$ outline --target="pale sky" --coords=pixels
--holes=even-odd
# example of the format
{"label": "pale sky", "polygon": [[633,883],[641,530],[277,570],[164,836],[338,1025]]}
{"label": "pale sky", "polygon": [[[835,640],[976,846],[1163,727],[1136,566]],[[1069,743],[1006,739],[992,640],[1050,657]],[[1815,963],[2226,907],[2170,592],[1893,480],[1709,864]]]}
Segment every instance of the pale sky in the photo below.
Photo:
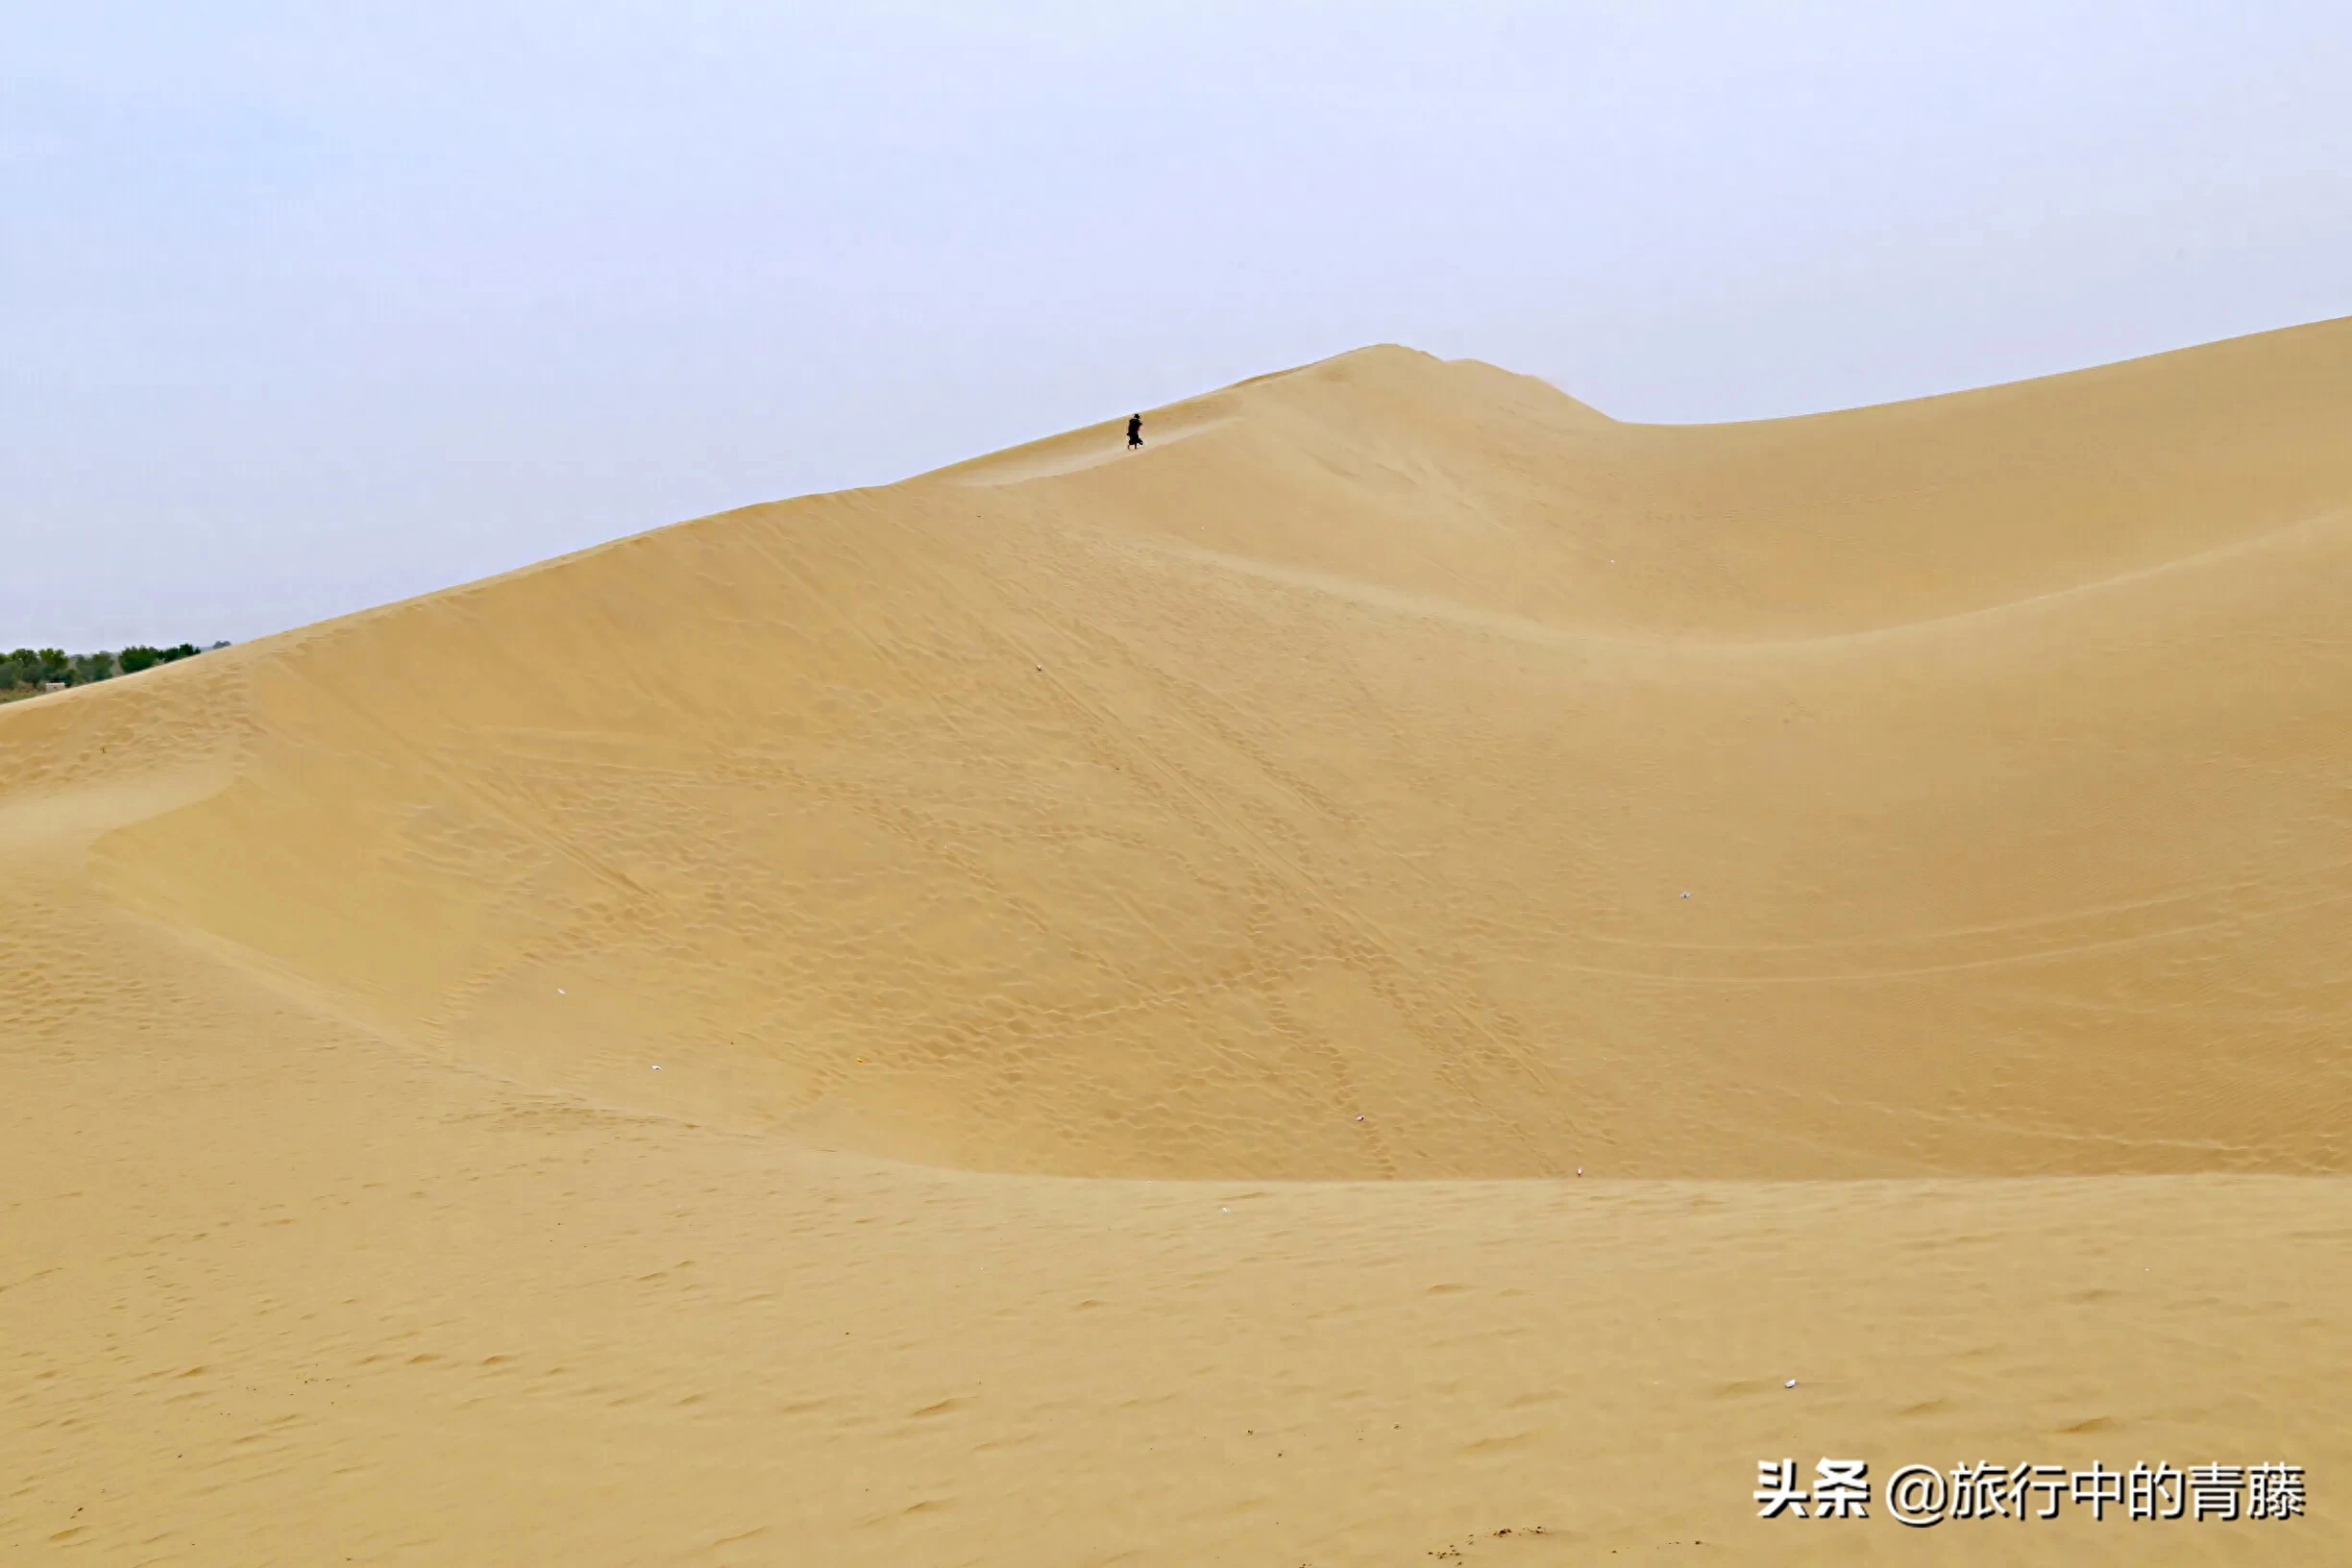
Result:
{"label": "pale sky", "polygon": [[1529,371],[1620,418],[1678,422],[1771,416],[1955,390],[2352,312],[2352,5],[1956,0],[1944,4],[1301,5],[543,3],[0,3],[0,648],[246,639],[730,505],[878,481],[1378,340]]}

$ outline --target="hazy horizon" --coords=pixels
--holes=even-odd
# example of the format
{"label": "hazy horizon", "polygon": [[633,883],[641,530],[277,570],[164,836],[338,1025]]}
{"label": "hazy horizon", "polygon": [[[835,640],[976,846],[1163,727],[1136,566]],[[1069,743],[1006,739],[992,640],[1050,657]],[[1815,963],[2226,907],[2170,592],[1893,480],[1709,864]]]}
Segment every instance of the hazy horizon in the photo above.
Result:
{"label": "hazy horizon", "polygon": [[1934,19],[1846,6],[1385,10],[1032,6],[986,19],[922,5],[779,18],[734,5],[362,9],[327,17],[248,2],[168,18],[115,5],[0,22],[0,647],[235,641],[486,575],[690,516],[790,495],[875,483],[1377,340],[1533,373],[1618,418],[1684,423],[1817,411],[2027,378],[2352,312],[2351,15],[2311,4],[2244,14],[2003,4]]}

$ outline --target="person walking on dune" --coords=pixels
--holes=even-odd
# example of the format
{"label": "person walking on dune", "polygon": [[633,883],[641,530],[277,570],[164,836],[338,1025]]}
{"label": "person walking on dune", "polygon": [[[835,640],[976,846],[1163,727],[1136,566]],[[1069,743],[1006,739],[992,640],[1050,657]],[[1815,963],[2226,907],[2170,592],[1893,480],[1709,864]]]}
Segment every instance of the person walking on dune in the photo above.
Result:
{"label": "person walking on dune", "polygon": [[1141,433],[1141,418],[1139,414],[1132,414],[1127,424],[1127,443],[1130,450],[1139,449],[1143,444]]}

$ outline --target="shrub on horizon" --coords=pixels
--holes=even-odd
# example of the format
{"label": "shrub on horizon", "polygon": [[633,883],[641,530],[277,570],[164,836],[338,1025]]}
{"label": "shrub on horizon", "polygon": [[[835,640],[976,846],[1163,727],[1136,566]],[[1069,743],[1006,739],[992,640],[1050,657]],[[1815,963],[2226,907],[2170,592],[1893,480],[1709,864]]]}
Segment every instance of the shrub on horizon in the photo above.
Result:
{"label": "shrub on horizon", "polygon": [[[80,685],[109,679],[118,674],[135,674],[155,666],[195,656],[209,649],[185,642],[165,649],[135,644],[116,653],[103,650],[72,656],[61,649],[21,648],[0,654],[0,691],[12,691],[54,684]],[[231,646],[224,640],[210,646],[215,649]]]}

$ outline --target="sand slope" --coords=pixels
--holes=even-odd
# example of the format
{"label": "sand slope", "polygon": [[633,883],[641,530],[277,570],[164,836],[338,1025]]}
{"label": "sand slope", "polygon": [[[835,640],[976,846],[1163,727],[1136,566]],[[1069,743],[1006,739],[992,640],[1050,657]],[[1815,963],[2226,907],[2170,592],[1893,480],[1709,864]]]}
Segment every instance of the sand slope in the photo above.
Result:
{"label": "sand slope", "polygon": [[2018,387],[1783,424],[1678,429],[1616,425],[1531,380],[1379,349],[1231,390],[1151,421],[1176,438],[1132,457],[1101,428],[891,488],[748,509],[322,627],[6,721],[11,753],[112,780],[125,755],[228,779],[205,798],[122,825],[95,852],[108,891],[431,1051],[533,1084],[946,1164],[1077,1174],[1286,1176],[1767,1175],[2342,1169],[2352,1089],[2352,798],[2341,590],[2352,553],[2352,328],[2334,324]]}
{"label": "sand slope", "polygon": [[1964,1540],[1878,1527],[1808,1547],[1751,1517],[1756,1457],[1843,1447],[1904,1458],[2293,1459],[2315,1467],[2313,1519],[2160,1536],[2053,1525],[2014,1560],[2339,1560],[2352,1541],[2324,1472],[2342,1461],[2352,1008],[2352,322],[2336,322],[2011,387],[1801,420],[1706,428],[1632,427],[1495,368],[1375,348],[1149,413],[1140,454],[1108,423],[889,487],[754,507],[0,713],[0,1539],[131,1561],[366,1561],[1387,1562],[1910,1555],[1984,1561]]}

